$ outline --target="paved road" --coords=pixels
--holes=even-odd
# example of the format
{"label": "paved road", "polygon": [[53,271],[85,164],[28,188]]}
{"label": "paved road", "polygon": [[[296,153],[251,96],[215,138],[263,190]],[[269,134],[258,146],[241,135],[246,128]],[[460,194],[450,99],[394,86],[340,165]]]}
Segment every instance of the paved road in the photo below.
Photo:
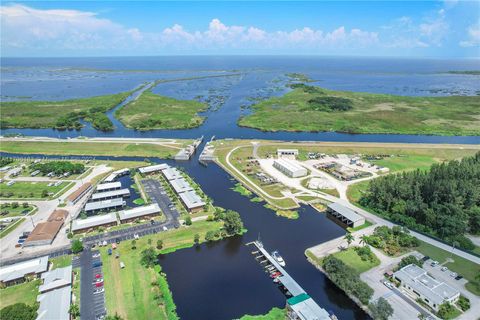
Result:
{"label": "paved road", "polygon": [[82,320],[88,320],[95,319],[94,310],[92,307],[94,302],[93,297],[92,284],[93,280],[92,267],[92,254],[89,248],[85,248],[81,254],[79,259],[81,271],[80,298],[80,312]]}

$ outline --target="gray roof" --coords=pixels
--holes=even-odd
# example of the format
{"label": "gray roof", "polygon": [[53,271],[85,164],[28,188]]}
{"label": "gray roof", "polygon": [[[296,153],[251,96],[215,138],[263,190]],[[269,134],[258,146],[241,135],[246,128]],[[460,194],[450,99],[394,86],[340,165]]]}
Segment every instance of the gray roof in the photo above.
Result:
{"label": "gray roof", "polygon": [[43,279],[43,284],[39,288],[40,293],[47,291],[57,288],[66,286],[71,285],[72,281],[72,265],[62,268],[58,268],[42,274],[41,278]]}
{"label": "gray roof", "polygon": [[174,190],[178,193],[184,192],[187,191],[192,190],[192,188],[188,182],[183,178],[178,178],[180,179],[171,180],[170,183]]}
{"label": "gray roof", "polygon": [[406,266],[394,273],[394,277],[400,280],[403,284],[407,284],[414,290],[425,297],[430,301],[438,305],[442,304],[445,299],[450,299],[459,294],[459,292],[445,283],[437,280],[432,277],[423,269],[413,264],[411,264]]}
{"label": "gray roof", "polygon": [[117,182],[104,183],[98,184],[96,188],[97,192],[102,192],[121,188],[121,182],[115,181]]}
{"label": "gray roof", "polygon": [[115,212],[107,214],[94,216],[84,219],[77,219],[72,222],[72,231],[80,230],[103,225],[112,223],[117,221],[116,214]]}
{"label": "gray roof", "polygon": [[180,171],[175,168],[171,167],[169,167],[164,170],[162,170],[162,174],[163,173],[167,180],[172,180],[177,179],[182,177]]}
{"label": "gray roof", "polygon": [[69,320],[69,309],[71,301],[71,286],[61,288],[57,289],[42,294],[37,297],[37,301],[40,303],[39,308],[37,312],[38,315],[36,319],[39,320]]}
{"label": "gray roof", "polygon": [[300,171],[306,174],[307,173],[307,169],[306,169],[294,161],[288,159],[280,158],[280,159],[273,160],[275,164],[280,166],[284,168],[286,170],[293,173],[296,172]]}
{"label": "gray roof", "polygon": [[112,182],[116,179],[118,175],[121,175],[126,173],[130,170],[128,168],[124,168],[113,172],[102,181],[105,182]]}
{"label": "gray roof", "polygon": [[5,266],[0,268],[0,282],[6,282],[22,278],[26,275],[33,273],[38,274],[44,272],[48,270],[48,256],[45,256],[38,258],[21,262],[16,264]]}
{"label": "gray roof", "polygon": [[291,309],[294,310],[298,317],[303,320],[331,320],[330,316],[328,312],[320,307],[312,298],[310,298],[296,304],[290,306]]}
{"label": "gray roof", "polygon": [[118,197],[129,196],[130,194],[130,192],[128,188],[123,188],[125,189],[114,190],[103,192],[96,193],[92,194],[91,198],[89,198],[93,201],[110,198],[114,197]]}
{"label": "gray roof", "polygon": [[90,202],[86,204],[84,210],[87,211],[100,210],[109,208],[120,207],[125,205],[125,201],[121,198],[113,198],[115,199],[111,199],[100,201],[94,202]]}
{"label": "gray roof", "polygon": [[160,213],[161,211],[157,203],[156,203],[148,205],[139,207],[137,207],[132,209],[121,211],[119,213],[120,220],[125,220],[152,214]]}
{"label": "gray roof", "polygon": [[140,173],[146,174],[144,173],[150,173],[163,170],[168,168],[169,167],[167,164],[163,163],[163,164],[154,165],[150,166],[142,167],[138,169]]}
{"label": "gray roof", "polygon": [[355,212],[351,209],[337,202],[328,205],[328,209],[329,208],[340,214],[344,217],[353,222],[355,222],[364,219],[364,218]]}
{"label": "gray roof", "polygon": [[195,191],[191,190],[192,191],[188,191],[180,193],[179,195],[182,200],[189,210],[190,209],[191,209],[203,206],[206,204],[201,198]]}

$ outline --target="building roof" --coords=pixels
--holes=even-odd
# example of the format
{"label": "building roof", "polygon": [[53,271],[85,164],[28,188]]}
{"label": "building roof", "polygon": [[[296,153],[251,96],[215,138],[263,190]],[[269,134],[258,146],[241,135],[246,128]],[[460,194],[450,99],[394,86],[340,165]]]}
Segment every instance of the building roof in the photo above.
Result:
{"label": "building roof", "polygon": [[53,319],[58,320],[69,320],[69,311],[71,300],[71,286],[56,289],[42,294],[37,297],[37,301],[40,303],[39,308],[37,312],[38,315],[36,319],[39,320],[49,320]]}
{"label": "building roof", "polygon": [[192,191],[188,191],[180,193],[179,195],[182,200],[189,210],[190,209],[200,207],[205,205],[205,203],[201,198],[195,191],[191,190]]}
{"label": "building roof", "polygon": [[107,214],[94,216],[84,219],[77,219],[72,222],[72,231],[80,230],[103,225],[112,223],[117,221],[116,214],[115,212]]}
{"label": "building roof", "polygon": [[123,188],[125,189],[114,190],[103,192],[93,193],[90,199],[93,201],[115,197],[119,197],[128,196],[130,195],[130,192],[128,188]]}
{"label": "building roof", "polygon": [[43,284],[39,286],[39,291],[42,293],[46,291],[50,291],[50,290],[66,286],[71,285],[72,281],[72,265],[66,267],[54,269],[48,272],[43,273],[41,277],[43,280]]}
{"label": "building roof", "polygon": [[296,313],[299,318],[303,320],[329,320],[331,319],[327,311],[322,308],[309,296],[305,293],[296,296],[291,298],[287,300],[287,302],[292,310]]}
{"label": "building roof", "polygon": [[166,164],[165,163],[161,164],[155,165],[143,167],[138,169],[140,173],[145,174],[145,173],[149,173],[163,170],[168,168],[169,166]]}
{"label": "building roof", "polygon": [[171,180],[170,183],[174,190],[178,193],[184,192],[186,191],[193,190],[189,183],[183,178],[178,178],[180,179]]}
{"label": "building roof", "polygon": [[166,169],[162,170],[162,172],[167,179],[168,180],[172,180],[177,179],[182,177],[180,171],[173,167],[167,167]]}
{"label": "building roof", "polygon": [[120,207],[124,205],[125,205],[125,201],[121,198],[116,198],[112,199],[104,200],[102,201],[90,202],[85,205],[85,211],[89,211],[98,210],[116,207]]}
{"label": "building roof", "polygon": [[284,153],[282,152],[291,153],[298,153],[298,149],[277,149],[277,153]]}
{"label": "building roof", "polygon": [[61,228],[68,214],[68,211],[62,209],[58,209],[53,211],[51,215],[48,218],[46,222],[38,223],[26,239],[25,244],[27,246],[32,243],[38,241],[50,240],[51,243]]}
{"label": "building roof", "polygon": [[301,170],[302,171],[306,171],[306,169],[294,161],[288,159],[282,158],[274,160],[274,162],[281,166],[290,172],[296,172]]}
{"label": "building roof", "polygon": [[84,184],[74,192],[70,194],[67,198],[68,201],[74,201],[79,197],[84,194],[84,192],[90,188],[91,188],[92,184],[89,182],[87,182]]}
{"label": "building roof", "polygon": [[355,222],[364,219],[364,218],[355,212],[351,209],[337,202],[328,205],[328,208],[340,214],[347,219],[353,222]]}
{"label": "building roof", "polygon": [[403,284],[407,284],[414,290],[425,297],[430,301],[438,305],[442,304],[445,299],[451,299],[460,293],[458,291],[445,283],[437,280],[432,277],[423,269],[414,264],[411,264],[406,266],[394,273],[394,277],[400,280]]}
{"label": "building roof", "polygon": [[102,192],[121,188],[121,182],[117,182],[119,181],[115,182],[103,183],[97,185],[96,190],[98,192]]}
{"label": "building roof", "polygon": [[6,266],[0,268],[0,281],[6,282],[22,278],[28,274],[34,273],[36,274],[44,272],[48,270],[48,256],[44,256],[39,258],[38,258],[21,262],[16,264]]}
{"label": "building roof", "polygon": [[124,168],[124,169],[117,170],[113,172],[102,181],[105,182],[113,182],[117,177],[119,175],[125,174],[125,173],[129,172],[129,170],[128,168]]}
{"label": "building roof", "polygon": [[147,205],[127,210],[120,211],[119,214],[120,220],[125,220],[139,217],[152,214],[160,213],[161,211],[157,203]]}

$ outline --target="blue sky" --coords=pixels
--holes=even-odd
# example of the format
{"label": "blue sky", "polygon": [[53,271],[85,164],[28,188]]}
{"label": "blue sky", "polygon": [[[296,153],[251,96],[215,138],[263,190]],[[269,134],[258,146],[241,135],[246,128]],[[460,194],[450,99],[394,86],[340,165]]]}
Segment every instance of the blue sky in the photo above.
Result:
{"label": "blue sky", "polygon": [[2,56],[78,56],[208,54],[290,54],[430,57],[480,57],[480,1],[444,1],[289,1],[245,1],[241,2],[231,1],[199,2],[174,1],[75,1],[63,2],[55,1],[3,2],[0,10],[2,32],[1,36]]}

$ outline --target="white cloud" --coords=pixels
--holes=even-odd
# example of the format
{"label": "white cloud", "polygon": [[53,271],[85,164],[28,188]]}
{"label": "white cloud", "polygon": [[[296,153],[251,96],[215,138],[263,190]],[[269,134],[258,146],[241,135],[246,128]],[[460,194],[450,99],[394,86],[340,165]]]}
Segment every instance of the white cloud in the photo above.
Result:
{"label": "white cloud", "polygon": [[480,21],[476,24],[471,26],[467,29],[468,39],[460,42],[460,46],[465,47],[469,47],[480,46]]}

